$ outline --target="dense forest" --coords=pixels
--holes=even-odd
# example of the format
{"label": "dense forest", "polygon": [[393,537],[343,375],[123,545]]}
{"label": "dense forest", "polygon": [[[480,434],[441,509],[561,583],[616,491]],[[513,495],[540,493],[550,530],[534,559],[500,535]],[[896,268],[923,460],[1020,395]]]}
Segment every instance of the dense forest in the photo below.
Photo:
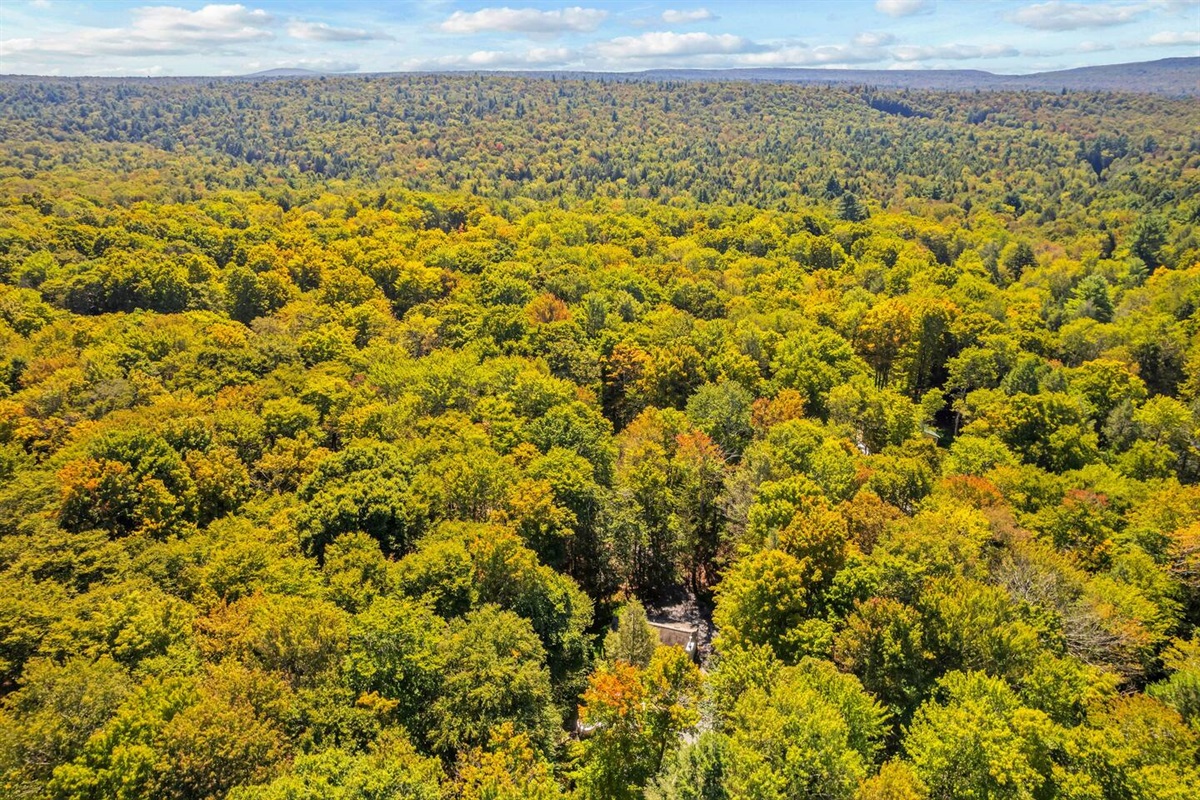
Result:
{"label": "dense forest", "polygon": [[[0,797],[24,800],[334,800],[1064,798],[1098,800],[1193,799],[1200,785],[1200,138],[1200,104],[1140,94],[887,91],[865,87],[417,75],[256,81],[13,79],[0,80]],[[646,620],[684,597],[703,619],[702,660],[663,644]]]}

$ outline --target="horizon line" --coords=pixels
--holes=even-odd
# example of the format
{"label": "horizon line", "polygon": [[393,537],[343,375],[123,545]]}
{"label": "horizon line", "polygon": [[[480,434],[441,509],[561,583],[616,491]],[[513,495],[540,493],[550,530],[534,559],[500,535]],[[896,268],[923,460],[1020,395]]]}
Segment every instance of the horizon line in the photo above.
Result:
{"label": "horizon line", "polygon": [[[282,73],[296,73],[292,77],[361,77],[395,75],[515,75],[538,76],[567,75],[632,76],[666,72],[712,73],[777,72],[853,72],[887,74],[973,74],[1004,78],[1025,78],[1071,72],[1176,61],[1200,63],[1199,56],[1175,56],[1138,61],[1126,61],[1021,73],[1004,73],[975,68],[888,68],[826,65],[705,67],[676,67],[666,66],[635,70],[606,70],[555,68],[551,69],[515,68],[444,69],[349,71],[325,71],[299,67],[279,67],[247,73],[159,75],[129,74],[85,74],[0,73],[0,79],[23,78],[59,79],[146,80],[228,79],[260,77],[290,77]],[[1200,71],[1196,80],[1200,88]]]}

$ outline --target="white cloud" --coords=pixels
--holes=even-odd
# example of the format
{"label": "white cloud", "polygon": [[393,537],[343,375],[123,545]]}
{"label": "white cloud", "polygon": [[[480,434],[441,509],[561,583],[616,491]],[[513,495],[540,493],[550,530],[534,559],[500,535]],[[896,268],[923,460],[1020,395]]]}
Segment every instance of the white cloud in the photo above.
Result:
{"label": "white cloud", "polygon": [[1025,27],[1041,30],[1063,31],[1114,26],[1131,22],[1148,8],[1143,5],[1098,5],[1051,0],[1047,2],[1027,6],[1020,9],[1011,16],[1012,21]]}
{"label": "white cloud", "polygon": [[411,60],[402,65],[402,69],[417,70],[440,69],[479,69],[528,68],[561,65],[578,58],[578,53],[568,48],[533,48],[525,51],[503,51],[481,50],[466,54],[456,54],[427,59],[417,59]]}
{"label": "white cloud", "polygon": [[355,62],[326,58],[300,58],[296,59],[262,60],[256,59],[242,63],[242,68],[228,71],[223,74],[236,75],[243,75],[273,70],[290,69],[300,69],[319,72],[332,73],[356,72],[361,66]]}
{"label": "white cloud", "polygon": [[714,34],[699,32],[684,33],[664,32],[650,32],[634,37],[621,37],[595,44],[595,50],[599,55],[612,59],[630,59],[696,55],[745,53],[760,48],[749,40],[732,34]]}
{"label": "white cloud", "polygon": [[668,24],[685,24],[689,23],[714,20],[718,18],[715,14],[706,8],[701,8],[690,10],[681,10],[669,9],[662,12],[661,19]]}
{"label": "white cloud", "polygon": [[876,0],[875,7],[877,11],[893,18],[903,17],[932,12],[934,5],[931,0]]}
{"label": "white cloud", "polygon": [[[1038,58],[1042,59],[1059,57],[1065,55],[1094,53],[1111,51],[1117,49],[1115,44],[1105,42],[1086,41],[1075,45],[1057,48],[1022,48],[1020,54],[1024,59]],[[1051,64],[1046,67],[1046,70],[1059,69],[1064,68],[1058,65]]]}
{"label": "white cloud", "polygon": [[574,56],[574,51],[566,48],[534,48],[521,53],[480,51],[472,53],[465,58],[468,65],[480,67],[508,65],[533,66],[560,63],[568,60]]}
{"label": "white cloud", "polygon": [[644,67],[647,61],[669,57],[678,65],[722,67],[741,65],[738,56],[767,48],[742,37],[726,34],[653,32],[634,37],[622,37],[590,44],[581,49],[558,47],[536,48],[520,51],[481,50],[466,54],[454,54],[424,59],[411,59],[401,66],[405,69],[482,69],[562,68],[621,69]]}
{"label": "white cloud", "polygon": [[886,32],[863,32],[854,37],[853,44],[863,47],[879,47],[893,43],[895,40],[895,36]]}
{"label": "white cloud", "polygon": [[898,64],[914,68],[930,62],[1001,58],[1021,55],[1017,48],[1004,44],[979,45],[951,44],[936,46],[894,45],[895,37],[886,33],[875,32],[860,34],[852,43],[812,46],[796,42],[758,42],[735,35],[698,32],[682,33],[664,31],[621,37],[589,44],[580,48],[535,48],[523,51],[487,50],[409,61],[402,65],[403,69],[464,70],[564,68],[626,70],[666,63],[677,68],[781,67],[848,67],[873,64],[884,66]]}
{"label": "white cloud", "polygon": [[905,45],[891,48],[890,53],[896,60],[904,62],[915,62],[931,60],[963,60],[1008,57],[1019,55],[1019,51],[1014,46],[1001,44],[980,46],[955,44],[932,46],[913,46]]}
{"label": "white cloud", "polygon": [[262,29],[273,22],[272,16],[265,11],[259,9],[251,10],[240,4],[209,4],[196,11],[170,6],[145,7],[133,9],[134,24],[130,35],[180,42],[208,42],[245,41],[263,38],[271,35]]}
{"label": "white cloud", "polygon": [[1150,44],[1163,46],[1200,45],[1200,31],[1166,31],[1157,33],[1151,36],[1148,40]]}
{"label": "white cloud", "polygon": [[43,39],[26,38],[4,40],[0,46],[7,56],[16,53],[38,53],[82,57],[114,55],[171,55],[209,52],[247,43],[272,39],[274,18],[265,11],[249,9],[239,4],[209,4],[196,11],[170,6],[145,7],[132,9],[133,21],[129,28],[81,28],[69,34]]}
{"label": "white cloud", "polygon": [[1194,13],[1197,5],[1196,0],[1149,0],[1150,3],[1156,7],[1161,8],[1169,14],[1175,14]]}
{"label": "white cloud", "polygon": [[546,11],[530,8],[517,9],[502,7],[498,8],[486,8],[473,12],[456,11],[440,25],[442,31],[457,34],[472,34],[490,32],[514,32],[532,34],[555,34],[567,32],[586,32],[595,30],[609,14],[605,10],[574,7]]}
{"label": "white cloud", "polygon": [[1082,53],[1090,53],[1111,51],[1116,49],[1116,45],[1106,42],[1084,41],[1077,46],[1076,51]]}
{"label": "white cloud", "polygon": [[796,67],[845,66],[878,62],[886,57],[886,51],[881,51],[875,48],[864,48],[841,45],[828,45],[815,47],[791,46],[776,48],[756,53],[750,53],[736,57],[738,65],[753,67]]}
{"label": "white cloud", "polygon": [[317,23],[294,20],[288,24],[287,31],[290,36],[294,38],[311,41],[338,42],[362,41],[394,38],[382,32],[351,28],[337,28],[324,23]]}
{"label": "white cloud", "polygon": [[926,62],[1001,58],[1019,55],[1018,49],[1010,45],[1000,44],[978,46],[974,45],[954,44],[935,46],[892,45],[894,37],[888,34],[859,34],[852,44],[809,47],[798,45],[773,47],[733,57],[738,65],[746,66],[811,67],[850,66],[891,62],[908,69]]}
{"label": "white cloud", "polygon": [[161,65],[153,65],[148,67],[134,66],[117,66],[105,68],[101,68],[90,70],[97,76],[115,76],[122,77],[127,76],[150,77],[156,77],[168,74],[167,70]]}

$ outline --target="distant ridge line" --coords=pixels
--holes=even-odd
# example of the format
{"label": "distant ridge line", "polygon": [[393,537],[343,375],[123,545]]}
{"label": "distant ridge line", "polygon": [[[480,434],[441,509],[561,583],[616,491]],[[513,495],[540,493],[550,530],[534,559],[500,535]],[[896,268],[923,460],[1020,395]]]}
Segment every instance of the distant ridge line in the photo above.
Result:
{"label": "distant ridge line", "polygon": [[286,77],[317,77],[327,74],[320,71],[301,68],[278,68],[272,69],[264,70],[236,77],[247,78],[263,78]]}
{"label": "distant ridge line", "polygon": [[462,75],[488,75],[612,81],[734,81],[820,85],[856,85],[882,88],[942,91],[1064,91],[1107,91],[1180,96],[1200,96],[1200,56],[1084,67],[1019,75],[999,74],[981,70],[898,70],[777,67],[710,69],[656,69],[633,72],[498,70],[330,73],[298,68],[272,69],[239,76],[121,77],[0,75],[3,81],[62,81],[149,82],[244,81],[287,79],[314,79],[373,78],[417,74]]}
{"label": "distant ridge line", "polygon": [[1018,75],[997,74],[981,70],[886,70],[795,68],[738,68],[719,70],[697,69],[658,69],[635,73],[629,76],[652,80],[728,80],[785,83],[870,85],[875,87],[958,91],[965,90],[995,90],[1086,91],[1090,90],[1121,91],[1189,96],[1200,95],[1200,57],[1174,57],[1159,60],[1095,66]]}

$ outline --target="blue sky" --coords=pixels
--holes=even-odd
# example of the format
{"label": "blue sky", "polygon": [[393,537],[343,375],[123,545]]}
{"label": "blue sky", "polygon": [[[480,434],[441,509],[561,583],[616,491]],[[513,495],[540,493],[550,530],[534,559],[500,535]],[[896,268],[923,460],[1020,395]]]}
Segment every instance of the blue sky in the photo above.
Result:
{"label": "blue sky", "polygon": [[0,0],[0,73],[76,75],[224,75],[287,67],[343,72],[418,70],[543,69],[636,70],[665,67],[743,67],[960,68],[1016,73],[1200,54],[1200,0],[817,0],[595,1],[542,2],[531,0],[485,3],[456,0],[402,0],[398,2],[282,2],[268,0],[228,3],[132,1]]}

